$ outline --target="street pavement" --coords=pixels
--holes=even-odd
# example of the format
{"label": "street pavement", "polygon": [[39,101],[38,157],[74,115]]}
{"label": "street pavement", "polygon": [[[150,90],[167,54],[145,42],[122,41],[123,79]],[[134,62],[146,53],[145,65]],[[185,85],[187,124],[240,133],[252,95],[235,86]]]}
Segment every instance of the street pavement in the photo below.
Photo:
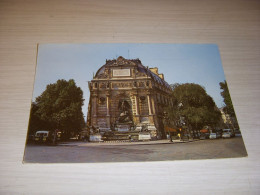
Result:
{"label": "street pavement", "polygon": [[79,163],[126,162],[160,161],[182,160],[199,159],[211,159],[224,158],[243,157],[248,156],[241,136],[229,139],[204,140],[184,141],[186,142],[176,140],[171,143],[167,140],[150,141],[140,142],[109,142],[97,143],[72,141],[74,142],[61,143],[56,146],[34,145],[27,145],[25,151],[24,163]]}
{"label": "street pavement", "polygon": [[126,145],[147,145],[164,144],[181,143],[193,142],[194,141],[200,141],[198,140],[184,140],[186,141],[178,140],[172,140],[172,142],[171,142],[168,140],[164,140],[146,141],[135,141],[123,140],[121,141],[113,141],[95,142],[81,142],[83,141],[77,142],[68,142],[60,143],[57,145],[62,146],[98,146],[102,145],[102,146],[119,145],[117,146]]}

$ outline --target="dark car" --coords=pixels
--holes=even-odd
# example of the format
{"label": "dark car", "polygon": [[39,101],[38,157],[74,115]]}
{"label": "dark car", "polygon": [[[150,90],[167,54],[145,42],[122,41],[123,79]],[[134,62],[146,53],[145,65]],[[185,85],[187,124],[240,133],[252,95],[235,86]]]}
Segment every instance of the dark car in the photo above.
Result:
{"label": "dark car", "polygon": [[207,139],[209,139],[210,135],[210,133],[205,133],[206,140]]}
{"label": "dark car", "polygon": [[217,138],[221,138],[222,137],[222,133],[218,132],[216,132],[216,134]]}
{"label": "dark car", "polygon": [[206,139],[206,135],[203,133],[201,133],[200,138],[201,140],[205,140]]}
{"label": "dark car", "polygon": [[193,138],[196,139],[200,139],[200,135],[198,133],[194,133],[194,134]]}
{"label": "dark car", "polygon": [[234,131],[235,137],[241,137],[242,136],[240,130],[239,129],[235,129]]}

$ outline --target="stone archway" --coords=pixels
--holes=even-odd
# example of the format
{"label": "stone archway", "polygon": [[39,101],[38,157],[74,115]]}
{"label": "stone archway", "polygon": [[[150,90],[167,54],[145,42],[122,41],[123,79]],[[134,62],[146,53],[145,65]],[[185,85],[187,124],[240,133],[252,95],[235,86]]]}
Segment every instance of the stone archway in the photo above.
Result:
{"label": "stone archway", "polygon": [[131,127],[133,124],[133,119],[132,102],[130,96],[124,93],[123,94],[119,94],[116,96],[115,97],[115,101],[117,112],[115,112],[116,116],[115,117],[115,124],[118,131],[129,131]]}
{"label": "stone archway", "polygon": [[128,99],[126,98],[122,98],[124,99],[119,99],[118,106],[119,113],[120,113],[118,118],[118,122],[121,123],[127,123],[132,122],[132,106],[130,104]]}

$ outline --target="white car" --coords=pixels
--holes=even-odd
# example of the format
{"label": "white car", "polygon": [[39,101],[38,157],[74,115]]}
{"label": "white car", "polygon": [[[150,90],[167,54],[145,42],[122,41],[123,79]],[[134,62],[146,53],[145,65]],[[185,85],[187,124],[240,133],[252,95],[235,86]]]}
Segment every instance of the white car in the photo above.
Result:
{"label": "white car", "polygon": [[231,138],[232,137],[232,133],[231,129],[223,129],[222,138]]}
{"label": "white car", "polygon": [[222,136],[222,138],[231,138],[231,135],[228,133],[223,133]]}
{"label": "white car", "polygon": [[216,139],[217,137],[216,133],[210,133],[210,134],[209,138],[212,139]]}
{"label": "white car", "polygon": [[50,131],[40,130],[41,131],[37,131],[35,134],[34,139],[35,142],[42,142],[42,143],[46,142],[50,142],[51,140],[51,138]]}

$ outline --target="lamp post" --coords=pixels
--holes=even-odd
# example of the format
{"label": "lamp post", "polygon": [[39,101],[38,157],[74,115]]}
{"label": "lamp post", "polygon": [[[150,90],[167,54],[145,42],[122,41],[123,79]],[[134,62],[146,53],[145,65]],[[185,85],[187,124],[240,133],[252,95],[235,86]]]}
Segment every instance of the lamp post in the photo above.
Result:
{"label": "lamp post", "polygon": [[[169,120],[168,113],[166,112],[164,112],[164,116],[165,126],[167,124],[168,125],[169,124]],[[170,133],[170,129],[167,125],[168,129],[169,141],[169,142],[173,142],[172,140],[171,131]]]}
{"label": "lamp post", "polygon": [[60,118],[58,115],[57,120],[57,127],[54,131],[53,136],[53,145],[56,145],[57,129],[58,131],[60,124]]}
{"label": "lamp post", "polygon": [[180,139],[182,140],[184,131],[183,126],[183,124],[185,124],[183,119],[184,117],[183,118],[180,112],[181,108],[182,110],[183,104],[181,101],[178,105],[178,121],[179,119],[178,124],[179,122],[178,126],[180,127]]}

